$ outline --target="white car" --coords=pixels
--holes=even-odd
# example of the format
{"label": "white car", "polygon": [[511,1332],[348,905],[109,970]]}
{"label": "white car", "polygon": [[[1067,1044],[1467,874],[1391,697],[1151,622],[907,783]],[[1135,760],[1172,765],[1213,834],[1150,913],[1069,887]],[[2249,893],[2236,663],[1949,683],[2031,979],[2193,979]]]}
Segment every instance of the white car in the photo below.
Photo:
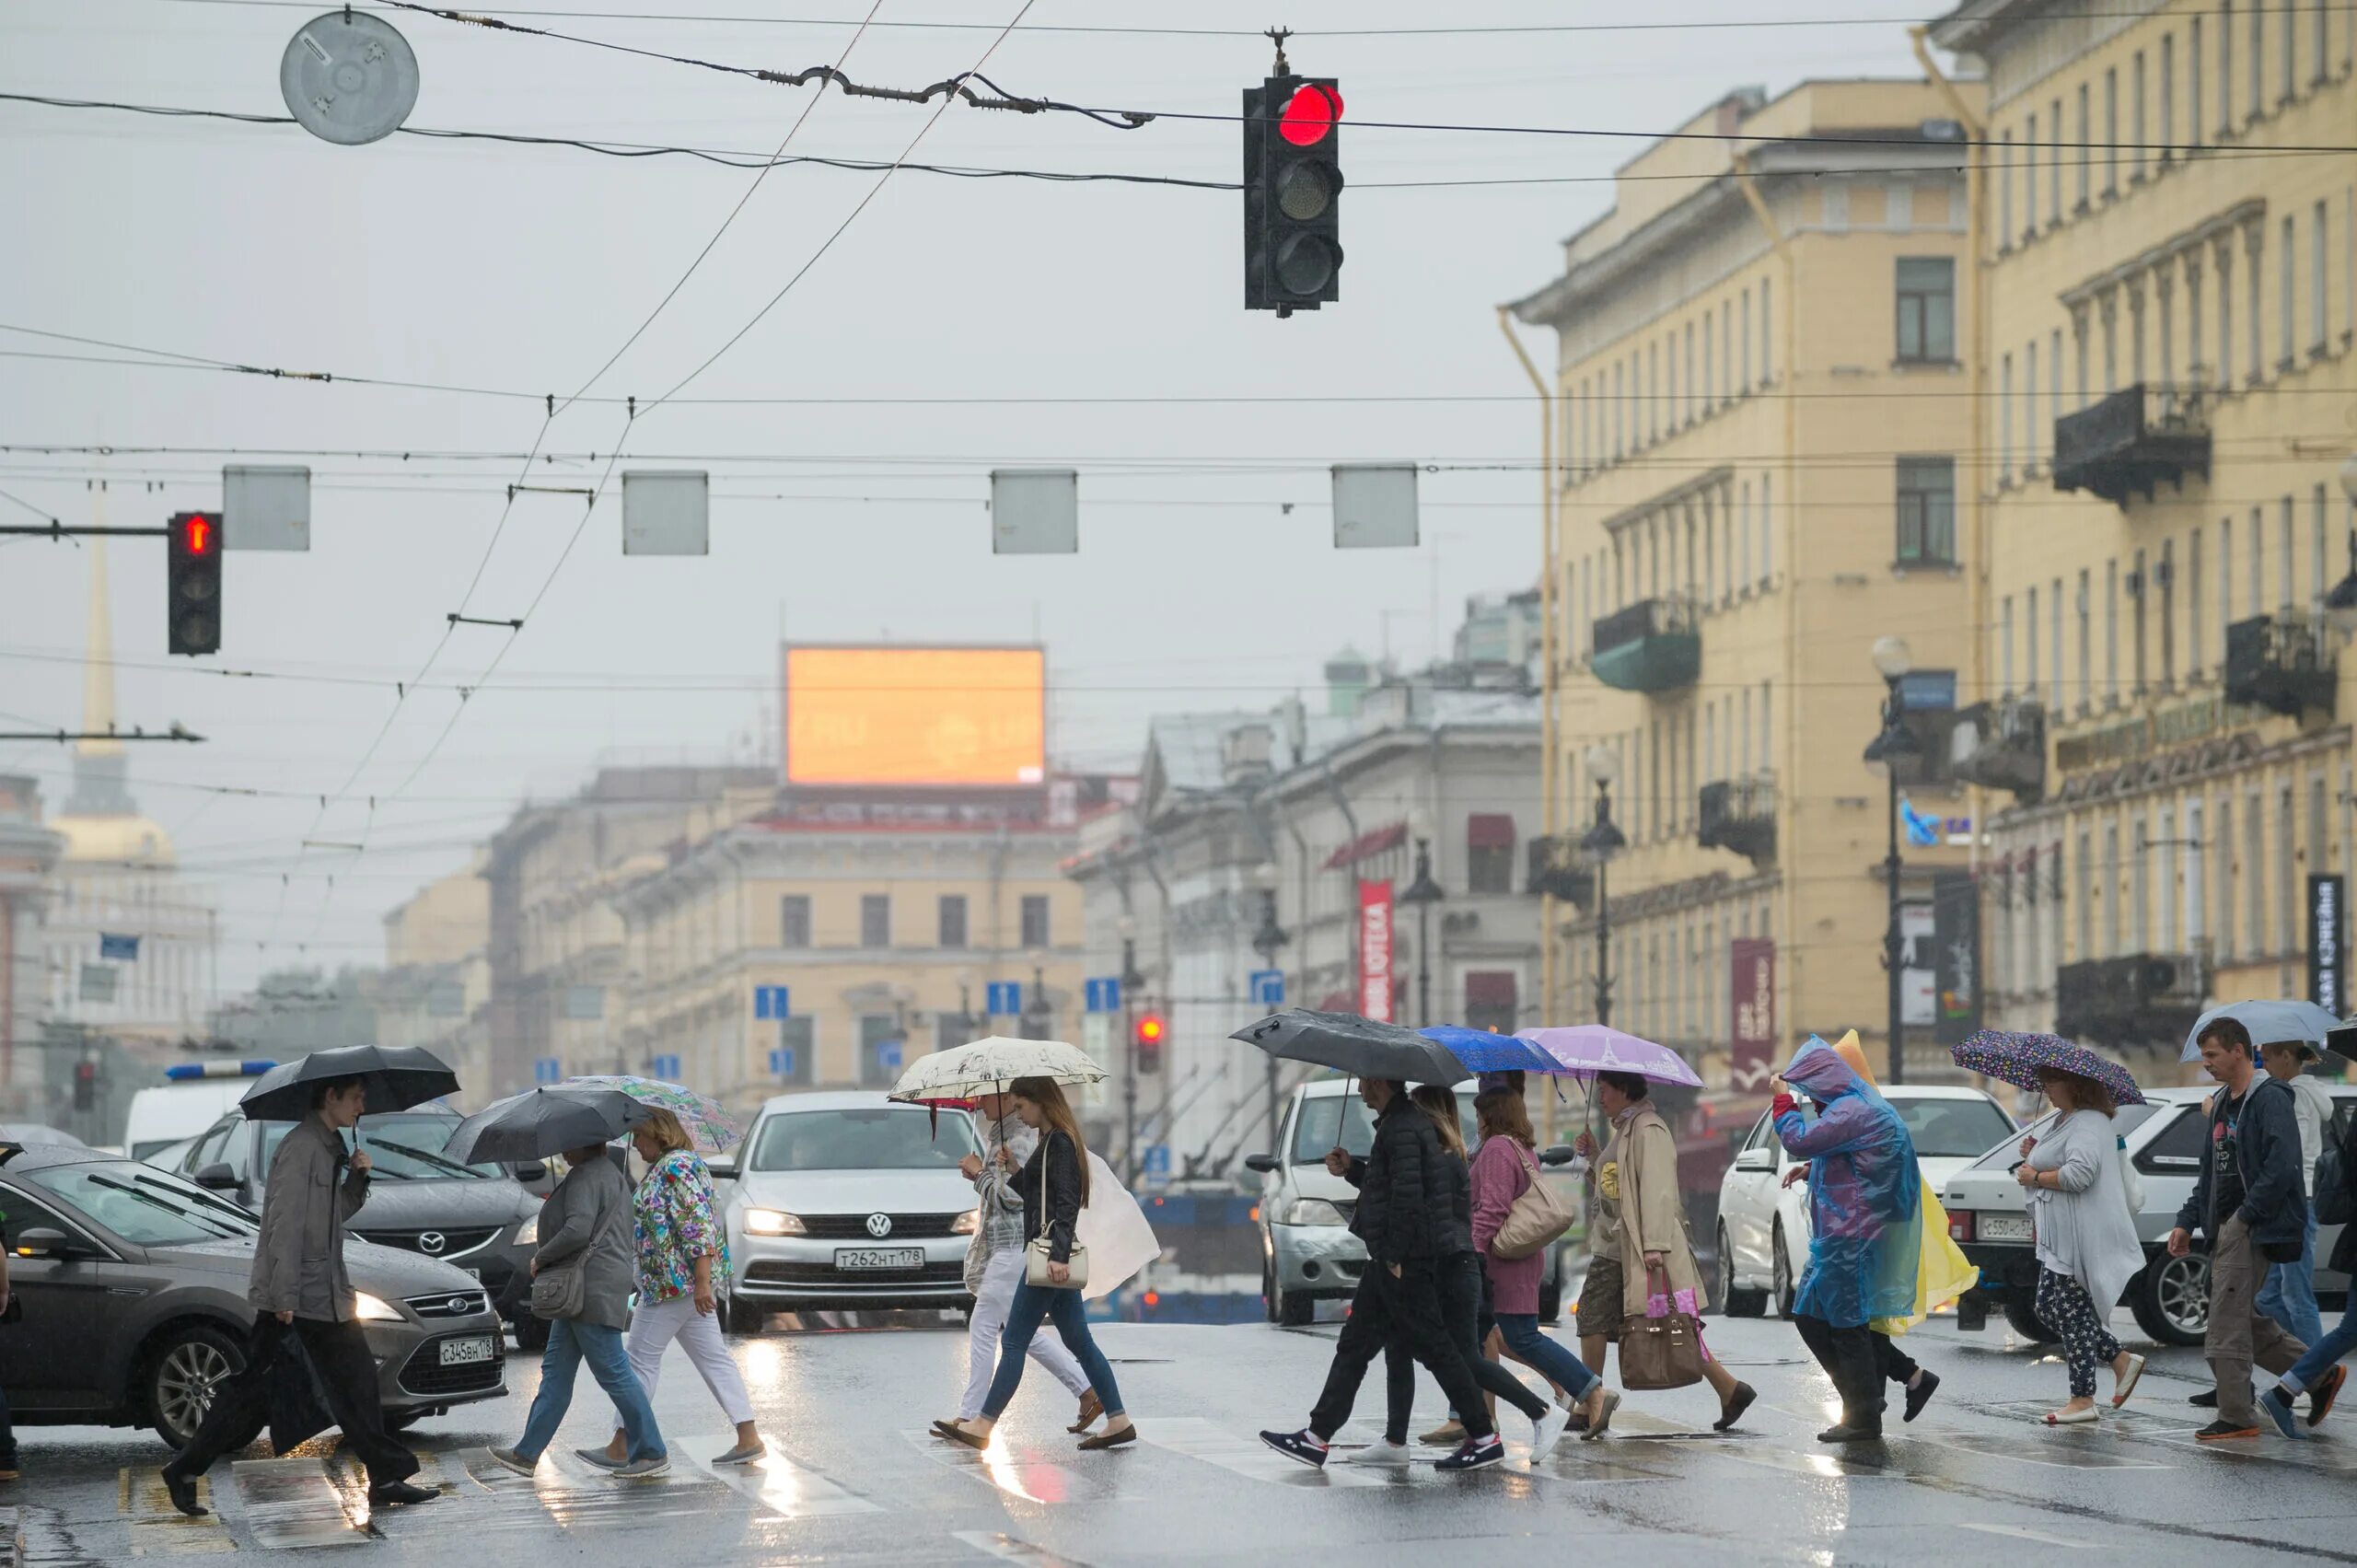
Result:
{"label": "white car", "polygon": [[979,1216],[973,1187],[958,1170],[959,1160],[981,1150],[968,1113],[889,1102],[880,1091],[786,1095],[768,1099],[736,1155],[734,1179],[725,1186],[724,1219],[734,1280],[725,1308],[725,1323],[734,1332],[755,1332],[771,1312],[825,1309],[970,1308],[972,1301],[963,1283],[963,1260]]}
{"label": "white car", "polygon": [[276,1065],[270,1060],[210,1060],[173,1064],[165,1071],[166,1083],[139,1089],[134,1095],[126,1120],[122,1148],[133,1160],[152,1161],[173,1145],[197,1137],[235,1108],[258,1077]]}
{"label": "white car", "polygon": [[[1783,1177],[1799,1161],[1784,1151],[1764,1112],[1724,1175],[1718,1209],[1716,1298],[1729,1316],[1759,1316],[1771,1301],[1780,1314],[1789,1316],[1797,1280],[1806,1261],[1810,1237],[1805,1184],[1782,1187]],[[1923,1178],[1935,1192],[1945,1191],[1947,1179],[1987,1151],[2018,1135],[2010,1115],[1988,1094],[1970,1087],[1933,1085],[1882,1086],[1880,1091],[1908,1126]]]}

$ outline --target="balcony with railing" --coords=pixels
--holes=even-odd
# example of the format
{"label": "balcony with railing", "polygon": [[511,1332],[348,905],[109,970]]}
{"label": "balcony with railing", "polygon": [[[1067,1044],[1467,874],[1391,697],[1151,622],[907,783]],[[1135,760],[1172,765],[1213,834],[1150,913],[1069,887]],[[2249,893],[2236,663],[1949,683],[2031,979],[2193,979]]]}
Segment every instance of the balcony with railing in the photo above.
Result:
{"label": "balcony with railing", "polygon": [[2325,629],[2316,619],[2303,616],[2255,616],[2227,627],[2224,696],[2227,703],[2252,705],[2295,717],[2312,709],[2330,713],[2335,706],[2336,656]]}
{"label": "balcony with railing", "polygon": [[2145,953],[2065,964],[2057,972],[2056,1031],[2063,1037],[2113,1046],[2138,1045],[2166,1046],[2173,1053],[2190,1031],[2204,1008],[2209,978],[2202,952]]}
{"label": "balcony with railing", "polygon": [[2138,492],[2148,501],[2162,480],[2177,486],[2188,470],[2208,477],[2212,445],[2207,409],[2200,388],[2141,383],[2109,394],[2086,408],[2055,420],[2052,478],[2058,491],[2088,491],[2119,506]]}
{"label": "balcony with railing", "polygon": [[1699,795],[1697,838],[1701,847],[1728,849],[1760,865],[1775,859],[1777,840],[1777,791],[1772,774],[1760,773],[1701,785]]}
{"label": "balcony with railing", "polygon": [[1680,595],[1641,600],[1594,622],[1592,668],[1599,680],[1617,689],[1649,693],[1678,690],[1692,685],[1700,673],[1700,637],[1693,606]]}
{"label": "balcony with railing", "polygon": [[1961,782],[2010,792],[2023,801],[2034,801],[2042,796],[2046,775],[2046,728],[2044,705],[2034,698],[2007,697],[1998,701],[1977,703],[1959,711],[1951,737],[1954,777]]}
{"label": "balcony with railing", "polygon": [[1533,895],[1549,895],[1584,910],[1591,908],[1595,898],[1595,877],[1592,868],[1561,863],[1572,854],[1573,846],[1567,842],[1559,854],[1556,839],[1541,836],[1529,842],[1527,887]]}

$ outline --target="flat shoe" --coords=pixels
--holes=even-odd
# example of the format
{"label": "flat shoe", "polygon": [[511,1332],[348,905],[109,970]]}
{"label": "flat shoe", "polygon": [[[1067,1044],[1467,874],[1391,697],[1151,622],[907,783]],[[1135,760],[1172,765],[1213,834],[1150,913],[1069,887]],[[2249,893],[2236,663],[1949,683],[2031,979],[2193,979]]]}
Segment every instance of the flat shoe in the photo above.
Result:
{"label": "flat shoe", "polygon": [[1082,1396],[1075,1423],[1068,1425],[1067,1432],[1077,1434],[1088,1431],[1104,1412],[1104,1407],[1092,1388]]}
{"label": "flat shoe", "polygon": [[711,1463],[722,1465],[739,1465],[748,1464],[766,1455],[766,1442],[758,1439],[749,1445],[737,1445],[722,1454],[714,1457]]}
{"label": "flat shoe", "polygon": [[941,1435],[978,1450],[987,1448],[990,1439],[988,1435],[975,1434],[959,1425],[952,1425],[942,1430]]}
{"label": "flat shoe", "polygon": [[1713,1431],[1725,1432],[1733,1429],[1743,1414],[1757,1399],[1757,1390],[1747,1383],[1737,1382],[1730,1398],[1724,1403],[1721,1419],[1713,1424]]}
{"label": "flat shoe", "polygon": [[954,1430],[958,1424],[958,1421],[950,1419],[937,1419],[931,1423],[934,1434],[940,1436],[954,1436]]}
{"label": "flat shoe", "polygon": [[2116,1408],[2121,1407],[2131,1396],[2144,1370],[2146,1363],[2144,1355],[2131,1353],[2129,1358],[2129,1369],[2111,1397],[2111,1403]]}
{"label": "flat shoe", "polygon": [[1595,1420],[1581,1430],[1581,1441],[1593,1441],[1602,1436],[1608,1431],[1612,1417],[1623,1400],[1619,1392],[1607,1388],[1602,1393]]}
{"label": "flat shoe", "polygon": [[2044,1417],[2044,1423],[2049,1426],[2055,1426],[2096,1423],[2098,1419],[2098,1412],[2095,1407],[2091,1406],[2086,1409],[2073,1411],[2049,1411]]}
{"label": "flat shoe", "polygon": [[1466,1439],[1466,1433],[1460,1423],[1450,1422],[1420,1436],[1419,1443],[1429,1446],[1445,1446],[1454,1447],[1462,1444]]}
{"label": "flat shoe", "polygon": [[1077,1446],[1081,1451],[1097,1451],[1134,1443],[1139,1435],[1133,1424],[1125,1424],[1120,1427],[1087,1436]]}

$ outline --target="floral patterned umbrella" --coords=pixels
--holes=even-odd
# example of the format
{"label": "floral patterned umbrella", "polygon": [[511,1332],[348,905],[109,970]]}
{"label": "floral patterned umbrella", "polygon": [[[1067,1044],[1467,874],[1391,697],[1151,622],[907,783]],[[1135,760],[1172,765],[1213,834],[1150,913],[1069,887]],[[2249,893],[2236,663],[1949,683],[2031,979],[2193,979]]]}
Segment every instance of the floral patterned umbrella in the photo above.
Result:
{"label": "floral patterned umbrella", "polygon": [[578,1075],[565,1080],[561,1087],[588,1087],[618,1090],[645,1104],[668,1109],[677,1116],[700,1153],[721,1154],[743,1137],[743,1130],[717,1102],[678,1084],[631,1074]]}
{"label": "floral patterned umbrella", "polygon": [[2119,1104],[2144,1104],[2144,1098],[2127,1069],[2055,1035],[1984,1029],[1952,1047],[1952,1059],[1958,1067],[2026,1089],[2038,1090],[2038,1069],[2044,1068],[2091,1080],[2105,1086]]}

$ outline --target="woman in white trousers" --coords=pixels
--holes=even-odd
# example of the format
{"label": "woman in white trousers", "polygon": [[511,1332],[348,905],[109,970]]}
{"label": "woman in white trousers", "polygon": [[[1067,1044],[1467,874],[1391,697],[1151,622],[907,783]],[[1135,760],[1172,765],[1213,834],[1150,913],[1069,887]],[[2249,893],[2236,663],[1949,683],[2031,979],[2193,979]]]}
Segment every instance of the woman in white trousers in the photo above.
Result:
{"label": "woman in white trousers", "polygon": [[[747,1464],[761,1457],[766,1447],[757,1430],[749,1392],[721,1331],[715,1313],[719,1292],[729,1277],[726,1241],[708,1170],[693,1152],[691,1140],[672,1112],[657,1107],[648,1120],[632,1131],[633,1145],[649,1168],[633,1194],[637,1244],[636,1302],[625,1344],[632,1365],[652,1405],[665,1353],[675,1339],[682,1345],[736,1431],[736,1443],[714,1463]],[[605,1448],[576,1451],[584,1459],[615,1468],[625,1462],[627,1451],[619,1416],[612,1438]]]}

